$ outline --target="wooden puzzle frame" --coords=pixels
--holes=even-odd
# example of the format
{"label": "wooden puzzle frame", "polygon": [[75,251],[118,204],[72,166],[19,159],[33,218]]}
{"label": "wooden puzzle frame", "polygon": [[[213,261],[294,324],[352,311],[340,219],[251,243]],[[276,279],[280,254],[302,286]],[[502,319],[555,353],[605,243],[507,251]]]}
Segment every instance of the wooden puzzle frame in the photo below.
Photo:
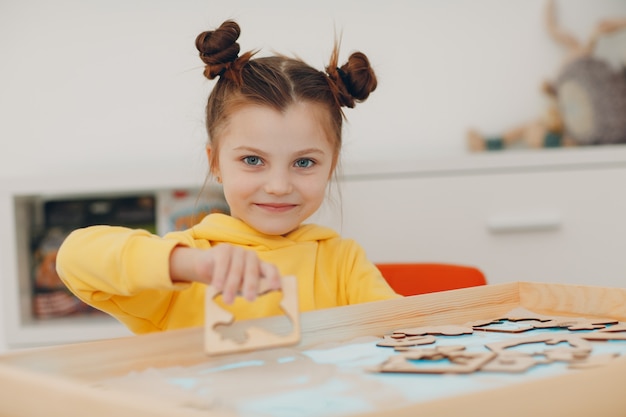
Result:
{"label": "wooden puzzle frame", "polygon": [[[279,305],[293,326],[289,334],[284,335],[276,334],[253,325],[245,331],[245,340],[240,342],[230,339],[224,338],[216,329],[218,325],[233,325],[235,316],[221,308],[214,302],[214,298],[219,294],[212,285],[207,287],[205,302],[205,352],[209,355],[217,355],[277,347],[297,344],[300,340],[300,316],[298,310],[297,279],[293,276],[287,276],[282,278],[282,287],[281,291],[283,295]],[[264,288],[260,288],[259,296],[270,291]]]}
{"label": "wooden puzzle frame", "polygon": [[[119,390],[99,390],[92,385],[97,381],[155,367],[189,366],[219,360],[225,356],[209,358],[204,351],[204,328],[195,328],[148,335],[39,349],[10,352],[0,357],[0,415],[19,417],[37,416],[56,417],[89,416],[96,417],[154,417],[175,415],[185,417],[234,417],[233,413],[201,411],[175,407],[160,398],[144,397]],[[295,349],[302,350],[330,342],[339,344],[359,337],[391,335],[394,330],[426,326],[455,325],[498,317],[519,306],[541,314],[575,317],[604,318],[626,321],[626,289],[542,283],[517,282],[463,289],[305,313],[301,314],[302,340]],[[622,394],[626,383],[626,357],[613,359],[610,365],[504,386],[499,388],[443,398],[400,407],[391,403],[383,409],[362,414],[358,416],[380,417],[392,414],[397,417],[419,415],[437,416],[458,415],[487,417],[494,416],[586,416],[590,415],[621,416],[626,408],[626,397]],[[254,321],[265,328],[284,335],[287,325],[284,320],[268,318]],[[235,322],[232,327],[247,326],[251,323]],[[621,334],[606,331],[607,338]]]}

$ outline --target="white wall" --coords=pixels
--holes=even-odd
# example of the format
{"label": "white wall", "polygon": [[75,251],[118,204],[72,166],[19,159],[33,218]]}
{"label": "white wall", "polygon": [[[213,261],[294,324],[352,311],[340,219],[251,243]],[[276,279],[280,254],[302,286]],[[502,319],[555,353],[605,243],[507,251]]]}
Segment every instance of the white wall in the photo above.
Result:
{"label": "white wall", "polygon": [[[202,166],[205,137],[202,110],[212,83],[204,79],[194,44],[196,34],[234,17],[242,26],[241,48],[295,53],[322,69],[333,44],[334,28],[343,32],[343,58],[357,48],[368,53],[379,75],[380,85],[369,101],[348,112],[345,158],[363,160],[412,155],[419,159],[465,153],[464,132],[472,125],[490,134],[540,116],[545,105],[538,85],[556,74],[564,52],[548,37],[543,24],[544,0],[388,0],[383,3],[372,0],[265,1],[159,0],[3,0],[0,4],[0,136],[3,146],[0,155],[0,177],[60,172],[72,173],[154,163],[193,164]],[[626,0],[562,0],[558,3],[563,25],[584,39],[601,17],[626,16]],[[625,37],[606,41],[601,47],[626,60]]]}
{"label": "white wall", "polygon": [[[297,54],[320,69],[326,64],[336,29],[343,33],[343,60],[356,48],[367,53],[379,74],[379,88],[368,101],[347,112],[350,122],[346,132],[345,160],[430,159],[465,154],[464,133],[471,125],[492,134],[540,116],[545,106],[539,88],[541,81],[556,76],[564,52],[548,37],[543,22],[545,0],[357,0],[296,2],[285,0],[214,1],[210,0],[1,0],[0,13],[0,178],[40,175],[70,174],[163,164],[204,173],[204,142],[203,107],[212,83],[204,79],[193,41],[198,33],[233,17],[242,27],[241,48]],[[564,28],[585,39],[600,18],[626,15],[626,0],[560,0],[558,5]],[[600,43],[600,53],[626,63],[626,36],[614,36]],[[0,328],[0,351],[5,347]]]}

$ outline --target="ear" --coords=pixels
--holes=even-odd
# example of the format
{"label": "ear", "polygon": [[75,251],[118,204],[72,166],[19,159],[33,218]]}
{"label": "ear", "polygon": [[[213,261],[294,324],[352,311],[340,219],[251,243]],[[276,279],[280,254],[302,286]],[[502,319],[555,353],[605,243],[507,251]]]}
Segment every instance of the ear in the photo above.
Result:
{"label": "ear", "polygon": [[210,165],[211,159],[212,149],[210,145],[207,145],[205,149],[208,162],[209,162],[209,167]]}
{"label": "ear", "polygon": [[221,183],[221,178],[219,170],[218,164],[213,164],[212,161],[212,154],[213,150],[210,145],[207,145],[205,149],[206,151],[207,158],[210,172],[217,181],[219,183]]}

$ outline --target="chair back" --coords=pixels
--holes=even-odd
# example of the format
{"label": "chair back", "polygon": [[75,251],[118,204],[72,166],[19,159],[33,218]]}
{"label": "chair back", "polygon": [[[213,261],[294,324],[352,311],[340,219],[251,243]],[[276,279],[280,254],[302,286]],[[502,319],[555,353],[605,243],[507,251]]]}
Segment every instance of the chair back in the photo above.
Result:
{"label": "chair back", "polygon": [[475,286],[486,285],[487,281],[485,276],[482,271],[475,267],[462,265],[435,263],[382,263],[376,265],[391,287],[399,294],[407,296],[463,288]]}

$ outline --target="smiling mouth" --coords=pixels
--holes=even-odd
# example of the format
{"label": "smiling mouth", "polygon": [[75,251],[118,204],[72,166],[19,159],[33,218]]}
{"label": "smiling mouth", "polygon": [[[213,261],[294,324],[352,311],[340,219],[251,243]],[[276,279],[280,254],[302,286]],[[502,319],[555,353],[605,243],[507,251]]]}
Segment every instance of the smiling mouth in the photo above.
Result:
{"label": "smiling mouth", "polygon": [[297,206],[296,204],[288,204],[268,203],[256,203],[256,206],[264,210],[271,212],[277,212],[277,213],[289,211]]}

